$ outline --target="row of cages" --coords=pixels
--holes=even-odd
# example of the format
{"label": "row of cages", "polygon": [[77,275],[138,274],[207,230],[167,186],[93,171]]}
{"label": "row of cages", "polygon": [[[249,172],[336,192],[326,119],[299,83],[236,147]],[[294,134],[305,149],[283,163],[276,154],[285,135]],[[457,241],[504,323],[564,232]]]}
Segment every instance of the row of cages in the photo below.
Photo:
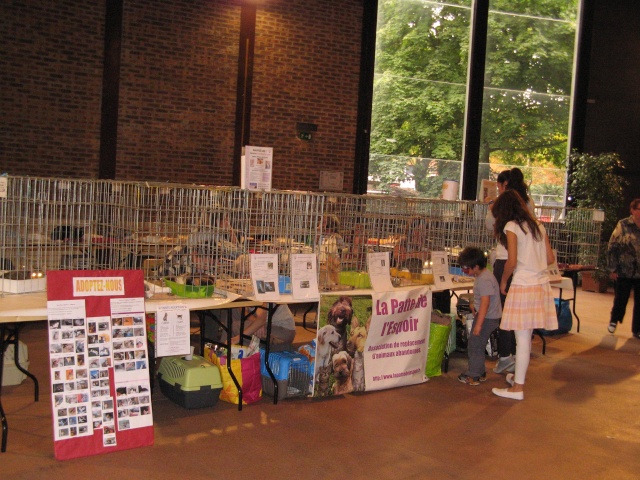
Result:
{"label": "row of cages", "polygon": [[[371,252],[389,252],[392,277],[404,284],[424,283],[431,271],[430,258],[433,251],[448,251],[450,265],[456,274],[458,252],[466,246],[476,246],[488,252],[496,245],[493,233],[486,226],[487,204],[477,202],[381,196],[282,191],[257,192],[234,188],[175,184],[19,177],[4,177],[6,187],[0,199],[0,266],[2,291],[14,291],[5,287],[5,280],[17,281],[44,277],[47,270],[103,270],[142,269],[146,281],[160,285],[168,280],[191,285],[215,285],[216,294],[227,292],[251,294],[250,253],[277,253],[280,277],[291,279],[291,254],[316,253],[318,261],[318,284],[321,291],[368,287],[367,254]],[[596,264],[600,243],[601,211],[540,206],[535,212],[545,226],[553,246],[558,251],[558,264]]]}

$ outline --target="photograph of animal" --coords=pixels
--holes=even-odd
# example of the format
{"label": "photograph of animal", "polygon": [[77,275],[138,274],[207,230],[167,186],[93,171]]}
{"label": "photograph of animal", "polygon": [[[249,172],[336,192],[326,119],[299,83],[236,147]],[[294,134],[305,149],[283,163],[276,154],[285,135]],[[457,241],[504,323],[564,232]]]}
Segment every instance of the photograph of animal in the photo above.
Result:
{"label": "photograph of animal", "polygon": [[333,353],[346,350],[347,345],[347,326],[352,324],[353,321],[359,324],[354,314],[351,298],[346,296],[340,296],[333,304],[330,308],[327,314],[327,324],[334,326],[336,330],[340,335],[339,349],[334,349]]}
{"label": "photograph of animal", "polygon": [[339,348],[339,344],[342,336],[337,331],[335,325],[325,325],[318,330],[316,345],[316,364],[320,367],[324,367],[329,365],[330,358],[333,350]]}
{"label": "photograph of animal", "polygon": [[349,393],[353,391],[352,379],[351,379],[353,363],[352,357],[344,350],[333,355],[332,360],[332,365],[333,375],[335,379],[335,383],[333,385],[333,395],[339,395]]}
{"label": "photograph of animal", "polygon": [[353,391],[359,392],[365,390],[364,350],[366,345],[367,335],[371,320],[370,316],[365,326],[352,326],[350,332],[349,338],[347,342],[347,351],[353,358],[352,379]]}
{"label": "photograph of animal", "polygon": [[331,392],[330,388],[330,384],[331,366],[329,365],[324,367],[318,367],[316,376],[315,389],[315,396],[322,397],[329,396]]}

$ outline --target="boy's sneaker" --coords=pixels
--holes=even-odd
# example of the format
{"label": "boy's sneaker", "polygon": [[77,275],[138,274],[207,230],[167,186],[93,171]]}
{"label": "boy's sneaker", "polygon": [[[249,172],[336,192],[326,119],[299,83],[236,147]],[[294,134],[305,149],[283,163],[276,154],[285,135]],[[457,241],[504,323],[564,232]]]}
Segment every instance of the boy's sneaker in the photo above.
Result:
{"label": "boy's sneaker", "polygon": [[617,327],[617,322],[610,322],[608,326],[608,332],[612,334],[614,333]]}
{"label": "boy's sneaker", "polygon": [[511,355],[507,357],[501,357],[496,364],[496,366],[493,370],[494,372],[499,374],[504,373],[510,371],[515,368],[515,358]]}
{"label": "boy's sneaker", "polygon": [[484,374],[478,377],[472,377],[466,374],[460,374],[458,377],[458,381],[459,381],[468,385],[475,386],[479,385],[481,381],[482,382],[486,381],[486,371]]}

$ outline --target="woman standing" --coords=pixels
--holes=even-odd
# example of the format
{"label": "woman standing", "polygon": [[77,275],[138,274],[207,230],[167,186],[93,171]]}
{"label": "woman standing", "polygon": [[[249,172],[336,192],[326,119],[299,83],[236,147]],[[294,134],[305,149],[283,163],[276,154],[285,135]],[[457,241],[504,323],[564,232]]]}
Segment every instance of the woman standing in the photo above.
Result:
{"label": "woman standing", "polygon": [[500,244],[506,247],[508,256],[500,282],[501,293],[506,295],[508,278],[513,274],[509,291],[506,297],[501,326],[505,330],[514,330],[517,346],[515,361],[515,374],[508,374],[506,380],[512,386],[504,389],[493,388],[493,394],[503,397],[518,400],[524,399],[524,383],[530,359],[532,333],[534,329],[541,328],[553,330],[557,328],[557,316],[548,274],[546,269],[555,259],[545,228],[535,219],[518,193],[513,190],[505,190],[494,203],[492,210],[495,220],[494,230]]}
{"label": "woman standing", "polygon": [[634,289],[634,305],[632,319],[632,333],[634,337],[640,339],[640,197],[632,201],[630,205],[630,217],[619,221],[611,236],[608,246],[608,260],[612,278],[615,282],[615,293],[608,331],[613,334],[616,329],[618,323],[622,323],[631,290]]}

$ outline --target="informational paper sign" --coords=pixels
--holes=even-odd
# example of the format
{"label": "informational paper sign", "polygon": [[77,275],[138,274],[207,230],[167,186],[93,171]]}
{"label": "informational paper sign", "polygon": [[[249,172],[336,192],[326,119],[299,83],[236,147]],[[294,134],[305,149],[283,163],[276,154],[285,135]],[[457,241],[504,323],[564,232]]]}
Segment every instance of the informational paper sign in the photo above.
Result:
{"label": "informational paper sign", "polygon": [[431,252],[432,265],[435,288],[437,290],[444,290],[454,288],[449,270],[448,255],[445,251]]}
{"label": "informational paper sign", "polygon": [[241,187],[248,190],[259,191],[270,191],[272,183],[273,161],[273,147],[244,146],[244,154],[241,159]]}
{"label": "informational paper sign", "polygon": [[291,254],[292,295],[295,300],[301,300],[318,301],[320,298],[318,287],[317,260],[316,254]]}
{"label": "informational paper sign", "polygon": [[263,301],[276,301],[280,298],[279,289],[279,279],[278,254],[250,254],[251,270],[251,277],[255,299]]}
{"label": "informational paper sign", "polygon": [[156,356],[160,357],[178,355],[186,355],[190,353],[190,313],[187,305],[182,304],[166,303],[157,306],[156,315]]}
{"label": "informational paper sign", "polygon": [[344,180],[343,179],[343,172],[335,171],[320,171],[320,176],[319,187],[320,191],[325,191],[342,192]]}
{"label": "informational paper sign", "polygon": [[384,292],[393,290],[393,286],[391,282],[390,273],[390,256],[389,252],[373,252],[368,254],[367,258],[369,274],[372,287],[376,292]]}
{"label": "informational paper sign", "polygon": [[0,176],[0,198],[6,198],[7,196],[8,182],[8,178],[5,176]]}
{"label": "informational paper sign", "polygon": [[559,282],[562,280],[562,276],[559,267],[557,263],[557,250],[554,250],[554,256],[556,259],[552,264],[547,267],[548,274],[549,276],[550,282]]}

